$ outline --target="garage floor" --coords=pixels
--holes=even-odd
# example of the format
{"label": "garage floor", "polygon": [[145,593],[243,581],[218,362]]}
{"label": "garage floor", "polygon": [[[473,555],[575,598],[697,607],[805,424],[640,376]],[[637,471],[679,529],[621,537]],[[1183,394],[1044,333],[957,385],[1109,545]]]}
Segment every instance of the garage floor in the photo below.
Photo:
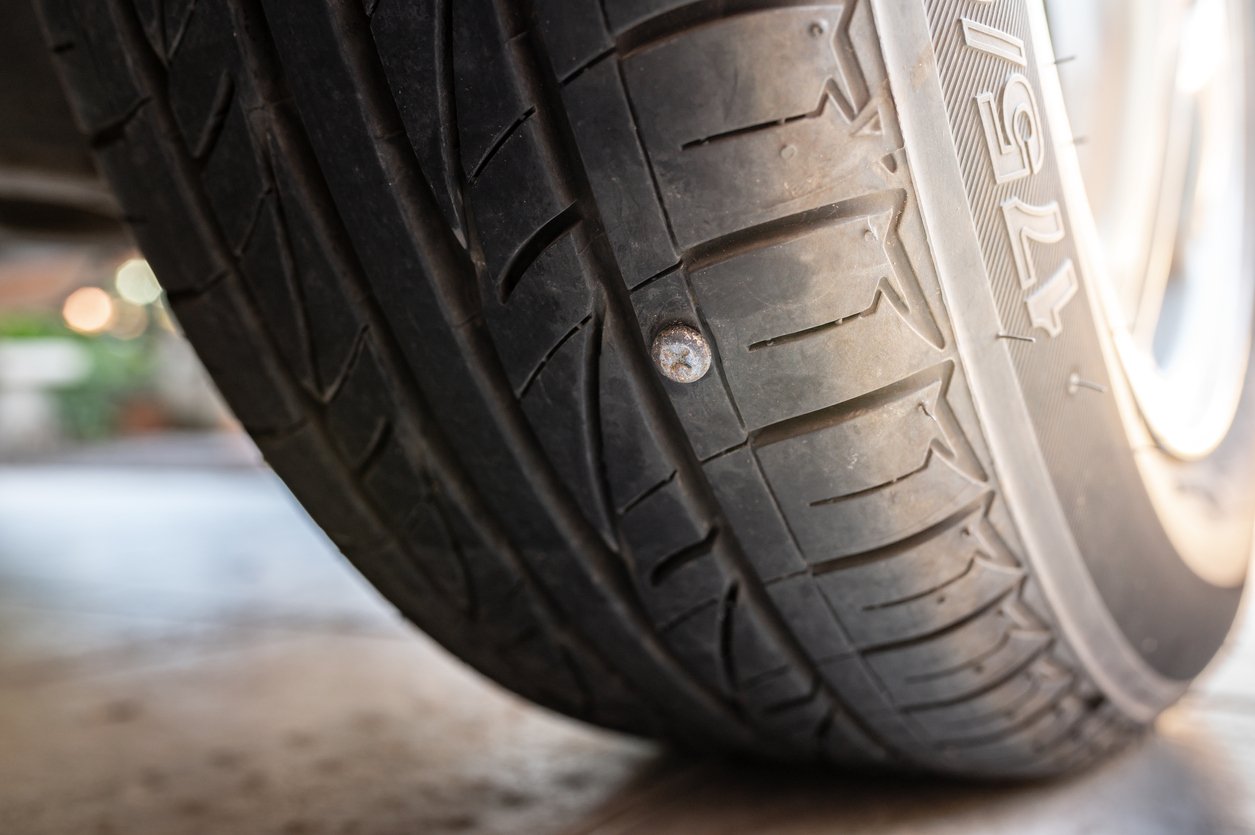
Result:
{"label": "garage floor", "polygon": [[539,833],[561,835],[686,835],[750,833],[1195,833],[1255,831],[1255,627],[1246,627],[1192,695],[1162,718],[1156,732],[1133,750],[1085,775],[1047,784],[996,787],[867,778],[679,757],[649,743],[591,729],[523,703],[471,672],[405,623],[346,564],[240,438],[225,437],[159,438],[121,444],[47,464],[0,467],[0,833],[22,833]]}

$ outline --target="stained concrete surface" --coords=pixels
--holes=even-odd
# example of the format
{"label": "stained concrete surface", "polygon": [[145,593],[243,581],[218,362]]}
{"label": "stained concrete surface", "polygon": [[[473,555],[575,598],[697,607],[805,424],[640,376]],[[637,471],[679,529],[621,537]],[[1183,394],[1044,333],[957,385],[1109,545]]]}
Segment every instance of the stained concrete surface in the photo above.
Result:
{"label": "stained concrete surface", "polygon": [[651,743],[599,731],[531,706],[480,678],[404,622],[340,557],[241,438],[224,437],[134,440],[36,465],[0,467],[0,833],[542,833],[546,835],[685,835],[757,833],[1224,833],[1255,831],[1255,626],[1240,627],[1222,659],[1183,703],[1165,714],[1153,735],[1112,761],[1073,778],[1034,785],[990,786],[825,773],[679,756]]}

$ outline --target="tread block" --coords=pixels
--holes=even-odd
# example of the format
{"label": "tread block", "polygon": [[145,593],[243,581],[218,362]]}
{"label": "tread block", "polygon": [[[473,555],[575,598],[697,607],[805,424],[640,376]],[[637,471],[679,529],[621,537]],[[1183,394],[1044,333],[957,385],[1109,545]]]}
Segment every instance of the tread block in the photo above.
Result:
{"label": "tread block", "polygon": [[588,697],[583,682],[578,678],[561,648],[553,644],[538,628],[526,635],[524,639],[511,646],[502,648],[505,653],[516,653],[523,661],[522,665],[512,660],[529,684],[532,691],[529,697],[542,704],[561,706],[561,710],[575,716],[584,715],[588,709]]}
{"label": "tread block", "polygon": [[855,651],[816,584],[814,578],[807,573],[776,580],[766,585],[766,589],[774,604],[810,657],[817,663],[822,663],[834,657],[853,656]]}
{"label": "tread block", "polygon": [[[725,389],[717,368],[713,368],[704,376],[694,383],[682,384],[664,378],[662,382],[699,459],[705,459],[718,452],[731,448],[745,440],[745,432]],[[700,329],[700,321],[687,292],[683,275],[678,271],[650,283],[633,293],[632,300],[646,345],[651,344],[654,334],[664,326],[679,321]]]}
{"label": "tread block", "polygon": [[608,58],[580,75],[564,87],[563,96],[576,140],[603,223],[620,270],[629,289],[679,262],[667,226],[637,134],[615,61]]}
{"label": "tread block", "polygon": [[1085,733],[1082,727],[1089,718],[1083,701],[1070,693],[1059,698],[1052,708],[1040,714],[1023,727],[1008,735],[974,743],[951,743],[945,750],[948,757],[961,761],[965,768],[994,772],[1001,771],[1009,766],[1040,762],[1045,754],[1065,755],[1070,747],[1085,747]]}
{"label": "tread block", "polygon": [[[810,693],[813,689],[809,676],[793,677],[789,675],[791,660],[782,650],[752,608],[738,601],[727,613],[730,620],[730,673],[739,687],[748,683],[774,681],[779,690],[780,700],[795,699]],[[767,708],[772,704],[761,704],[759,708]],[[767,692],[773,692],[774,687],[766,687]]]}
{"label": "tread block", "polygon": [[840,765],[854,765],[865,766],[867,762],[884,763],[889,760],[889,754],[884,748],[875,742],[844,713],[837,713],[820,740],[820,748],[831,761]]}
{"label": "tread block", "polygon": [[517,257],[525,257],[527,244],[568,206],[558,190],[544,157],[535,121],[529,120],[519,127],[502,146],[480,177],[470,188],[470,202],[477,220],[485,258],[490,276],[500,282],[506,273]]}
{"label": "tread block", "polygon": [[692,516],[681,495],[678,485],[673,479],[643,499],[622,517],[621,530],[626,541],[640,596],[655,622],[664,624],[672,622],[704,604],[721,599],[731,580],[711,553],[714,535]]}
{"label": "tread block", "polygon": [[623,514],[620,525],[637,575],[642,584],[648,587],[666,584],[673,571],[683,566],[670,560],[707,539],[709,532],[708,526],[692,516],[678,481],[671,479],[646,495]]}
{"label": "tread block", "polygon": [[814,482],[786,481],[777,477],[779,471],[772,467],[767,469],[792,528],[807,558],[814,563],[862,552],[886,545],[902,537],[924,529],[980,495],[981,485],[972,484],[940,455],[929,455],[920,471],[903,480],[857,495],[835,501],[828,498],[805,502],[797,493],[815,493]]}
{"label": "tread block", "polygon": [[196,6],[198,0],[157,0],[164,6],[166,42],[165,56],[167,60],[174,55],[180,45]]}
{"label": "tread block", "polygon": [[483,301],[485,319],[513,389],[522,393],[549,355],[589,317],[592,303],[591,293],[583,275],[574,239],[565,234],[542,252],[518,280],[505,305],[501,304],[495,287],[484,290]]}
{"label": "tread block", "polygon": [[596,0],[536,0],[536,8],[541,30],[556,76],[561,80],[613,46],[603,18],[600,3]]}
{"label": "tread block", "polygon": [[239,251],[263,207],[266,185],[263,180],[248,123],[241,102],[237,99],[232,102],[226,115],[216,142],[205,161],[202,177],[208,197],[228,243],[233,251]]}
{"label": "tread block", "polygon": [[304,312],[300,304],[290,263],[282,253],[279,215],[274,197],[265,200],[254,227],[239,256],[239,267],[273,335],[278,348],[296,376],[310,389],[314,390],[309,335],[304,325]]}
{"label": "tread block", "polygon": [[[791,743],[792,749],[800,753],[809,750],[814,753],[821,745],[820,738],[826,731],[825,726],[834,710],[833,706],[815,693],[808,698],[802,697],[805,701],[775,708],[756,715],[756,722],[781,741]],[[754,695],[742,693],[743,701],[750,701]]]}
{"label": "tread block", "polygon": [[814,563],[880,547],[926,528],[972,501],[983,492],[984,473],[945,400],[945,381],[926,374],[923,379],[907,380],[849,409],[836,409],[759,436],[755,454],[805,555]]}
{"label": "tread block", "polygon": [[430,475],[389,432],[382,437],[382,448],[374,453],[368,469],[363,478],[363,485],[373,504],[400,541],[428,584],[432,585],[461,612],[468,612],[472,605],[470,577],[458,545],[454,541],[448,515],[458,512],[437,495]]}
{"label": "tread block", "polygon": [[233,84],[233,77],[241,71],[233,23],[227,3],[201,3],[192,6],[177,43],[177,49],[169,61],[168,78],[171,105],[188,149],[195,154],[212,127],[212,120],[216,119],[215,107],[219,102],[224,83]]}
{"label": "tread block", "polygon": [[856,317],[837,327],[797,342],[749,352],[750,342],[743,339],[746,322],[739,312],[721,308],[719,302],[709,308],[700,289],[699,293],[729,384],[747,428],[752,431],[817,411],[879,389],[935,364],[941,357],[937,350],[919,338],[891,305],[881,304],[870,315]]}
{"label": "tread block", "polygon": [[984,509],[980,506],[965,513],[961,512],[919,534],[874,552],[839,559],[816,567],[816,581],[854,641],[860,648],[909,640],[936,632],[960,621],[1009,592],[1022,580],[1024,573],[1018,566],[1006,564],[1005,550],[992,531],[980,524]]}
{"label": "tread block", "polygon": [[796,432],[760,435],[754,451],[770,478],[800,471],[803,480],[819,482],[805,494],[810,500],[826,500],[864,493],[905,478],[925,468],[927,461],[940,450],[949,452],[956,439],[936,417],[942,405],[942,380],[924,380],[918,385],[908,385],[878,393],[861,406],[817,416],[808,424],[798,423]]}
{"label": "tread block", "polygon": [[699,608],[667,627],[663,633],[664,639],[696,676],[718,692],[731,697],[733,692],[721,655],[721,637],[725,612],[725,602],[722,598],[714,600]]}
{"label": "tread block", "polygon": [[919,751],[921,739],[919,731],[910,717],[891,706],[883,687],[858,655],[852,652],[817,662],[818,671],[825,682],[841,695],[845,704],[849,705],[863,724],[873,730],[878,740],[899,750]]}
{"label": "tread block", "polygon": [[109,7],[103,3],[84,4],[75,0],[38,0],[53,56],[68,82],[64,88],[77,123],[99,149],[103,130],[124,126],[129,114],[134,114],[147,97],[131,74],[129,59],[122,45]]}
{"label": "tread block", "polygon": [[[976,558],[936,590],[930,589],[925,596],[911,599],[901,598],[878,608],[859,607],[857,615],[844,610],[840,614],[854,642],[865,649],[923,637],[960,622],[974,611],[990,604],[1013,589],[1024,578],[1021,571]],[[839,595],[840,582],[831,574],[818,582],[831,601]]]}
{"label": "tread block", "polygon": [[606,475],[615,509],[622,512],[649,489],[670,477],[675,470],[660,448],[640,410],[639,400],[635,394],[633,381],[624,366],[616,340],[605,338],[601,352],[600,395],[600,413]]}
{"label": "tread block", "polygon": [[322,396],[345,371],[361,331],[361,326],[349,312],[351,306],[344,289],[344,282],[332,267],[309,212],[286,164],[275,164],[274,171],[279,201],[276,208],[282,219],[280,242],[285,248],[286,261],[285,268],[291,272],[289,282],[303,302],[304,322],[316,345],[312,358],[316,389]]}
{"label": "tread block", "polygon": [[507,45],[509,37],[498,16],[492,0],[461,0],[453,5],[453,66],[457,120],[463,167],[467,176],[472,177],[486,161],[491,150],[524,115],[531,106],[516,74]]}
{"label": "tread block", "polygon": [[[173,296],[197,291],[223,275],[228,269],[227,263],[209,247],[189,214],[188,208],[177,189],[152,188],[153,182],[167,182],[175,177],[151,105],[144,105],[126,124],[123,131],[125,139],[97,149],[95,158],[103,172],[109,176],[112,188],[124,206],[144,206],[144,215],[128,214],[127,219],[132,231],[166,291]],[[137,169],[146,172],[146,177],[134,176]]]}
{"label": "tread block", "polygon": [[815,328],[831,327],[843,320],[870,311],[878,297],[883,279],[902,297],[901,283],[886,252],[885,242],[890,233],[892,206],[888,201],[863,200],[837,207],[798,229],[792,237],[776,241],[764,235],[763,246],[738,253],[735,249],[705,268],[695,270],[693,282],[698,295],[715,294],[728,296],[723,309],[753,316],[740,342],[768,349],[775,343],[804,338],[804,333]]}
{"label": "tread block", "polygon": [[293,431],[256,436],[256,441],[267,462],[283,478],[302,505],[317,516],[320,526],[335,544],[350,557],[368,554],[383,547],[387,538],[372,519],[368,508],[353,491],[326,490],[323,486],[342,468],[330,448],[321,442],[313,428],[306,423]]}
{"label": "tread block", "polygon": [[893,399],[877,398],[863,408],[816,416],[812,422],[799,422],[795,430],[774,436],[765,432],[755,453],[806,559],[816,563],[881,547],[931,526],[977,498],[984,490],[984,473],[954,420],[943,395],[943,382],[939,380],[921,386],[907,385],[889,395]]}
{"label": "tread block", "polygon": [[229,276],[193,297],[171,298],[172,310],[189,340],[196,348],[217,387],[243,426],[254,434],[284,430],[296,425],[301,420],[297,405],[289,400],[282,385],[264,359],[269,353],[240,301],[230,287],[232,283]]}
{"label": "tread block", "polygon": [[453,95],[452,89],[446,89],[437,40],[436,0],[379,0],[370,19],[371,31],[407,135],[428,181],[432,186],[445,219],[451,228],[460,232],[461,227],[455,207],[455,185],[450,176],[451,163],[446,156],[448,140],[441,126],[441,116],[453,103],[444,99]]}
{"label": "tread block", "polygon": [[[870,25],[870,12],[844,17],[842,5],[820,7],[771,9],[714,20],[655,42],[622,62],[627,88],[640,118],[639,124],[679,246],[684,249],[729,233],[869,191],[883,184],[875,162],[898,147],[896,140],[883,126],[875,105],[868,106],[867,90],[879,90],[884,81],[878,58],[864,61],[848,43],[849,24]],[[686,95],[674,96],[676,79],[684,79]]]}
{"label": "tread block", "polygon": [[400,537],[408,552],[417,563],[424,574],[460,612],[469,613],[475,608],[475,604],[467,561],[459,541],[454,538],[449,519],[457,511],[437,495],[429,492],[427,497],[416,505],[400,531]]}
{"label": "tread block", "polygon": [[939,744],[951,741],[1005,734],[1053,704],[1063,692],[1074,686],[1075,675],[1039,660],[1023,671],[982,694],[980,698],[911,711],[915,718]]}
{"label": "tread block", "polygon": [[379,368],[372,342],[367,337],[335,398],[327,406],[327,427],[346,458],[355,465],[361,464],[371,449],[371,444],[383,432],[389,416],[395,408],[388,393],[388,386]]}
{"label": "tread block", "polygon": [[788,715],[800,709],[805,712],[805,708],[815,706],[820,708],[818,719],[827,713],[823,699],[817,699],[814,679],[787,665],[750,679],[740,681],[739,690],[743,703],[758,715],[766,717]]}
{"label": "tread block", "polygon": [[798,416],[886,386],[940,360],[940,339],[922,300],[907,306],[907,299],[919,296],[914,270],[902,250],[894,222],[900,197],[896,192],[882,192],[867,199],[835,206],[795,227],[763,229],[756,239],[734,248],[713,252],[709,261],[694,266],[690,282],[715,338],[727,379],[747,427],[752,430]]}
{"label": "tread block", "polygon": [[417,453],[407,450],[390,431],[378,437],[376,449],[370,451],[366,470],[360,477],[366,493],[384,521],[394,527],[401,527],[409,519],[416,505],[429,497],[430,480],[423,471],[422,463],[410,460]]}
{"label": "tread block", "polygon": [[687,561],[667,576],[663,582],[642,592],[645,604],[655,622],[666,625],[682,619],[695,609],[717,599],[726,589],[730,579],[714,557],[708,553]]}
{"label": "tread block", "polygon": [[599,466],[593,459],[589,433],[596,415],[591,402],[596,371],[599,328],[590,322],[565,341],[544,367],[522,401],[523,409],[548,457],[586,517],[596,526],[608,543],[616,541],[606,513],[603,489],[598,482]]}
{"label": "tread block", "polygon": [[867,661],[889,690],[895,702],[907,708],[957,699],[976,694],[1019,672],[1051,644],[1052,636],[1047,630],[1024,630],[999,610],[993,610],[931,642],[870,655]]}
{"label": "tread block", "polygon": [[166,13],[164,0],[133,0],[133,5],[153,51],[165,62],[167,54],[165,39],[165,22],[164,17]]}
{"label": "tread block", "polygon": [[743,448],[713,459],[703,467],[723,511],[759,577],[766,583],[781,576],[804,570],[807,565],[794,543],[792,536],[777,508],[772,493],[764,479],[750,450]]}
{"label": "tread block", "polygon": [[636,25],[649,18],[680,7],[692,2],[692,0],[612,0],[604,4],[607,16],[613,30],[616,34],[631,26]]}

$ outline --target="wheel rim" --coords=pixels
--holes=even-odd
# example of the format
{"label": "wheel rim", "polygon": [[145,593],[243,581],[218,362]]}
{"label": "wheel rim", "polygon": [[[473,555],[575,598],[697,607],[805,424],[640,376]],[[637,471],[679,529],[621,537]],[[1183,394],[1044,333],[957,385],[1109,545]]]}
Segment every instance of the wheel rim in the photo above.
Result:
{"label": "wheel rim", "polygon": [[1162,448],[1183,460],[1204,457],[1223,440],[1235,415],[1249,356],[1255,275],[1245,269],[1246,159],[1245,20],[1238,0],[1046,0],[1065,104],[1100,245],[1102,297],[1121,360],[1145,423]]}

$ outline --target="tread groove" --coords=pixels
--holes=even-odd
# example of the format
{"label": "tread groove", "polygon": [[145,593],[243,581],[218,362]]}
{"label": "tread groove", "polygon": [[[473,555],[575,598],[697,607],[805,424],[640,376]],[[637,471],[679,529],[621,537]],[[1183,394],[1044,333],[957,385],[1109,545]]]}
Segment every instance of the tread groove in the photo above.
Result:
{"label": "tread groove", "polygon": [[877,287],[872,302],[866,309],[832,321],[750,344],[746,349],[750,352],[792,343],[800,341],[829,332],[855,319],[871,317],[877,313],[882,299],[888,297],[892,306],[900,312],[904,306],[887,279],[882,278]]}
{"label": "tread groove", "polygon": [[959,581],[968,575],[976,565],[978,559],[974,557],[968,560],[961,571],[940,583],[919,592],[889,601],[861,606],[859,610],[864,612],[882,610],[892,608],[919,600],[941,591]]}
{"label": "tread groove", "polygon": [[719,657],[721,664],[721,669],[730,692],[737,692],[738,687],[734,654],[732,645],[733,619],[733,613],[738,603],[740,588],[738,582],[733,582],[729,586],[727,591],[720,604],[719,639]]}
{"label": "tread groove", "polygon": [[[166,63],[172,61],[177,53],[191,21],[196,11],[197,0],[191,0],[182,18],[179,22],[175,30],[173,37],[170,38],[167,46]],[[164,19],[164,9],[162,9],[162,16]]]}
{"label": "tread groove", "polygon": [[390,421],[384,419],[379,425],[373,434],[360,460],[354,467],[359,475],[368,474],[379,462],[385,449],[392,435],[392,425]]}
{"label": "tread groove", "polygon": [[625,505],[618,515],[625,516],[629,514],[633,509],[652,496],[672,483],[676,479],[677,471],[673,470],[667,477],[650,487]]}
{"label": "tread groove", "polygon": [[194,146],[193,157],[202,163],[213,151],[221,134],[235,96],[235,83],[229,72],[224,71],[220,77],[218,87],[208,117]]}
{"label": "tread groove", "polygon": [[480,176],[501,148],[534,113],[536,108],[529,108],[504,131],[493,143],[489,148],[484,157],[476,166],[470,177],[472,184]]}
{"label": "tread groove", "polygon": [[856,115],[845,101],[834,79],[829,78],[825,84],[817,106],[811,110],[803,113],[733,129],[702,138],[691,140],[681,145],[682,151],[705,145],[712,144],[787,125],[798,121],[822,118],[830,101],[841,110],[848,120],[852,120]]}
{"label": "tread groove", "polygon": [[817,410],[762,427],[751,433],[750,442],[753,447],[760,448],[797,438],[871,413],[886,405],[916,393],[939,381],[948,380],[954,365],[948,360],[881,388]]}
{"label": "tread groove", "polygon": [[711,24],[732,16],[788,7],[815,5],[814,0],[698,0],[645,19],[619,33],[615,40],[617,51],[622,59],[642,51],[654,44],[680,35],[687,31]]}
{"label": "tread groove", "polygon": [[[1045,645],[1030,654],[1027,658],[997,679],[961,695],[952,698],[917,704],[903,706],[903,710],[907,712],[918,712],[924,710],[951,706],[972,700],[1003,685],[1025,671],[1050,649],[1049,645]],[[1042,713],[1057,709],[1058,698],[1047,706]]]}
{"label": "tread groove", "polygon": [[651,571],[649,577],[650,584],[655,587],[662,584],[683,567],[694,561],[711,553],[720,532],[718,528],[712,528],[700,541],[668,556],[657,563]]}
{"label": "tread groove", "polygon": [[917,533],[889,544],[856,554],[840,557],[815,564],[811,568],[811,573],[817,576],[832,572],[855,568],[887,560],[909,552],[946,532],[962,525],[979,509],[991,499],[991,495],[985,495],[966,505],[942,520]]}
{"label": "tread groove", "polygon": [[520,388],[517,395],[519,400],[523,399],[548,363],[572,337],[577,334],[593,320],[594,315],[590,314],[574,326],[569,332],[559,339],[544,357],[533,372],[529,375]]}
{"label": "tread groove", "polygon": [[823,499],[816,500],[809,503],[809,507],[818,507],[837,504],[865,497],[882,492],[887,489],[927,470],[931,464],[940,442],[933,440],[930,444],[922,465],[906,473],[871,487]]}
{"label": "tread groove", "polygon": [[1022,579],[1020,584],[1007,590],[979,608],[969,613],[962,618],[946,626],[924,634],[901,640],[871,645],[861,648],[860,652],[864,655],[887,652],[916,646],[933,641],[938,638],[956,631],[971,622],[1006,602],[1008,598],[1014,597],[1018,592],[1018,586],[1022,584]]}
{"label": "tread groove", "polygon": [[321,399],[324,404],[328,404],[335,400],[349,378],[368,340],[369,329],[367,325],[361,325],[345,360],[335,377],[324,389]]}
{"label": "tread groove", "polygon": [[[602,312],[600,308],[593,316],[591,325],[593,331],[588,340],[585,361],[585,389],[583,393],[588,417],[586,425],[586,446],[590,459],[589,464],[594,475],[592,488],[597,492],[596,505],[610,524],[616,518],[604,453],[601,400],[601,358],[604,333],[602,325]],[[611,545],[622,552],[623,545],[620,540]]]}
{"label": "tread groove", "polygon": [[503,270],[497,284],[499,303],[506,305],[518,284],[532,264],[552,246],[573,230],[581,220],[580,212],[578,204],[572,203],[544,224],[513,254]]}

